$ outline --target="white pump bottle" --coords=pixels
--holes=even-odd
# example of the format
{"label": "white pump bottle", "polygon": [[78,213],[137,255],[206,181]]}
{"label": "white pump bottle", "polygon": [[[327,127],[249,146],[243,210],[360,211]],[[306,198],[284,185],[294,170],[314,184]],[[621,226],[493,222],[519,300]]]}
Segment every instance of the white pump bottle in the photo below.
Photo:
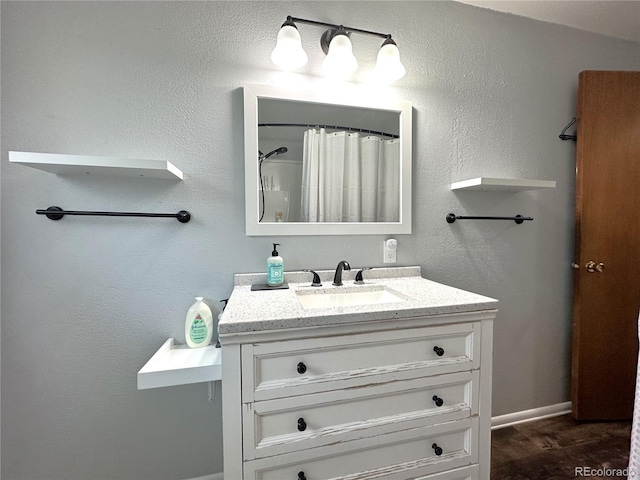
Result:
{"label": "white pump bottle", "polygon": [[213,330],[212,312],[209,307],[203,301],[203,297],[196,297],[196,301],[189,309],[186,316],[185,325],[185,338],[187,345],[191,348],[196,348],[208,346],[212,340]]}

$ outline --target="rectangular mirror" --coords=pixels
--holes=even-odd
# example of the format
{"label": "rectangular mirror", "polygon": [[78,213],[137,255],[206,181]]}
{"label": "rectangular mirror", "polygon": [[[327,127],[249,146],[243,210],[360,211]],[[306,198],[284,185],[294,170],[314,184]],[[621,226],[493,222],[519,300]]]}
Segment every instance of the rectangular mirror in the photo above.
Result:
{"label": "rectangular mirror", "polygon": [[411,234],[411,194],[412,110],[409,102],[363,102],[338,100],[335,95],[298,91],[272,86],[244,84],[245,188],[246,235],[336,235],[359,234]]}

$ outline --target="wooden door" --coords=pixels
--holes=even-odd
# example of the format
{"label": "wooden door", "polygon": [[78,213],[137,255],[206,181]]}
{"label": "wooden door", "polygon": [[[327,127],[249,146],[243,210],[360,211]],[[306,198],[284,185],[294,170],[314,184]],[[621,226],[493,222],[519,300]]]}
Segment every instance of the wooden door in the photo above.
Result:
{"label": "wooden door", "polygon": [[628,419],[632,417],[638,348],[637,326],[640,303],[640,72],[585,71],[579,75],[577,144],[575,250],[573,314],[572,383],[572,415],[578,420]]}

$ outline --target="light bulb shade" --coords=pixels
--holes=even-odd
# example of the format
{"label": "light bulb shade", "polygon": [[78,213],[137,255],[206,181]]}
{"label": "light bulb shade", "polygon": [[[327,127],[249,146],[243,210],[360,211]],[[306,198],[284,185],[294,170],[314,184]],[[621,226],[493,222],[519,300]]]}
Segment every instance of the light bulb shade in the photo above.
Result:
{"label": "light bulb shade", "polygon": [[328,75],[343,77],[353,73],[357,68],[358,64],[356,59],[352,52],[352,43],[344,30],[339,30],[330,42],[327,55],[323,61],[323,69]]}
{"label": "light bulb shade", "polygon": [[279,67],[288,70],[294,70],[303,66],[308,62],[308,56],[302,47],[301,40],[299,33],[293,22],[287,21],[283,25],[278,34],[276,45],[271,54],[271,59],[274,64]]}
{"label": "light bulb shade", "polygon": [[391,38],[387,38],[378,52],[375,70],[375,74],[380,80],[389,82],[397,80],[405,76],[406,70],[400,60],[400,55],[396,44]]}

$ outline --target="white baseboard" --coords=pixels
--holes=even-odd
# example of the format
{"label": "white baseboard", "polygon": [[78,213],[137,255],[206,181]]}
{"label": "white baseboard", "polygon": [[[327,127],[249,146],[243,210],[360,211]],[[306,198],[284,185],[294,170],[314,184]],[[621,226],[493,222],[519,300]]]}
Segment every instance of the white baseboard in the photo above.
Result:
{"label": "white baseboard", "polygon": [[561,403],[532,409],[493,417],[491,422],[492,426],[491,429],[494,430],[518,424],[567,414],[571,412],[571,402]]}
{"label": "white baseboard", "polygon": [[186,480],[224,480],[223,472],[219,472],[219,473],[207,475],[205,476],[195,478],[185,479]]}

